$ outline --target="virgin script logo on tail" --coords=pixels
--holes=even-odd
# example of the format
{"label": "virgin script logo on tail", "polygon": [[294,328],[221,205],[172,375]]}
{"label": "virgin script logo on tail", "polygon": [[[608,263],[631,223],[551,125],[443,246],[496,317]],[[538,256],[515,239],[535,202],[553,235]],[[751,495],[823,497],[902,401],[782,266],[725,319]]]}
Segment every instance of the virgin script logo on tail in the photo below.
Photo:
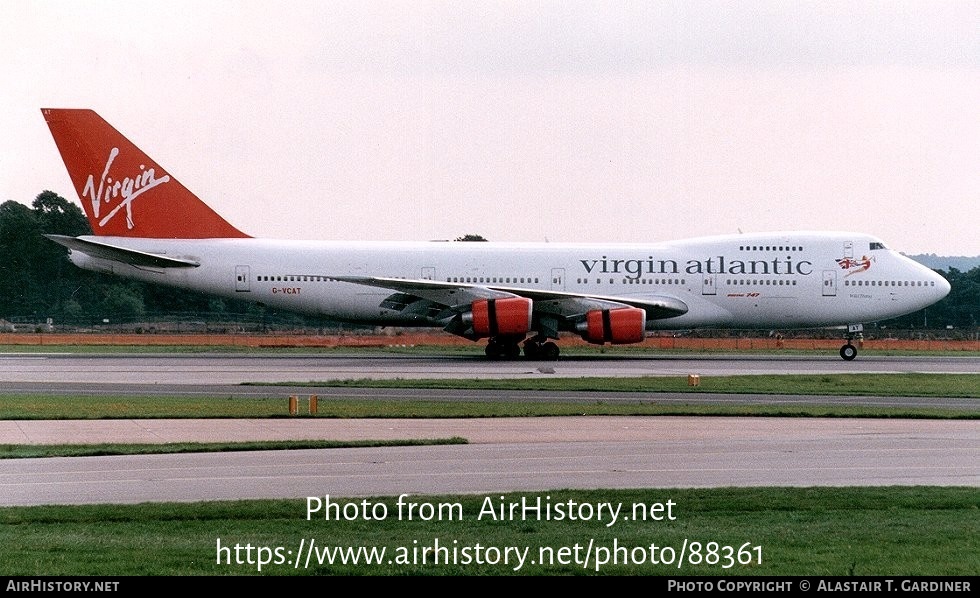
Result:
{"label": "virgin script logo on tail", "polygon": [[[82,196],[88,198],[91,202],[94,218],[99,219],[99,226],[105,226],[121,209],[125,208],[127,228],[131,230],[135,227],[132,211],[132,202],[139,196],[155,187],[169,182],[172,178],[166,174],[156,179],[155,168],[147,168],[142,163],[139,167],[140,171],[133,176],[126,176],[121,179],[110,176],[111,167],[120,152],[117,147],[113,147],[109,155],[96,189],[94,174],[89,175],[82,191]],[[116,198],[121,198],[120,202],[111,209],[105,216],[100,218],[103,202],[108,207]]]}

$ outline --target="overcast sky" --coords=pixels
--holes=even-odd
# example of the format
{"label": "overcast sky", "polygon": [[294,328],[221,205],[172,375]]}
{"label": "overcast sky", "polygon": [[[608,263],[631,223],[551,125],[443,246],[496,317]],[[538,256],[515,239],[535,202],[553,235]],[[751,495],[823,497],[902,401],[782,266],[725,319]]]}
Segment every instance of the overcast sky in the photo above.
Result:
{"label": "overcast sky", "polygon": [[980,255],[980,1],[756,1],[574,2],[477,0],[456,2],[80,1],[4,0],[0,5],[0,199],[29,203],[45,188],[78,202],[40,111],[41,107],[91,107],[236,226],[252,236],[347,240],[431,240],[475,233],[496,241],[646,242],[743,231],[834,229],[869,232],[905,254]]}

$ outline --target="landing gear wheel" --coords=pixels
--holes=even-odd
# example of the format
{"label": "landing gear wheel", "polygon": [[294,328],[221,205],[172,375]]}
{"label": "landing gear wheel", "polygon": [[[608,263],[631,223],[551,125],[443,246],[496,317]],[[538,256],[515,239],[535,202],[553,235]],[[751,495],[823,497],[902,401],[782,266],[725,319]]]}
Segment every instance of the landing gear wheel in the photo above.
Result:
{"label": "landing gear wheel", "polygon": [[848,343],[840,348],[840,355],[844,360],[849,361],[853,360],[857,355],[857,349],[853,344]]}
{"label": "landing gear wheel", "polygon": [[557,344],[549,341],[544,343],[540,347],[539,353],[542,359],[554,361],[558,359],[560,352],[560,350]]}
{"label": "landing gear wheel", "polygon": [[524,343],[523,347],[523,351],[525,358],[530,359],[536,359],[540,356],[541,350],[541,346],[537,343],[531,340],[529,340]]}
{"label": "landing gear wheel", "polygon": [[513,342],[491,339],[488,343],[485,349],[485,353],[488,358],[495,359],[513,359],[520,356],[521,349],[517,342]]}

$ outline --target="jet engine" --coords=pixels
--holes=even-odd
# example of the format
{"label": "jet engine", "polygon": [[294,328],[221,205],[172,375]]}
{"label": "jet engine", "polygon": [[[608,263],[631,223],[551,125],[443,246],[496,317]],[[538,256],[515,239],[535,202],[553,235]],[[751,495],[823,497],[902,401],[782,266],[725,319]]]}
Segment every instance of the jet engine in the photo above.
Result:
{"label": "jet engine", "polygon": [[472,323],[475,337],[522,336],[530,332],[532,317],[532,299],[520,297],[509,297],[511,298],[478,300],[472,303]]}
{"label": "jet engine", "polygon": [[606,310],[593,310],[588,312],[584,321],[578,324],[577,329],[586,341],[596,344],[603,344],[607,342],[614,344],[626,344],[643,342],[645,335],[645,328],[646,314],[645,310],[638,308],[619,308]]}

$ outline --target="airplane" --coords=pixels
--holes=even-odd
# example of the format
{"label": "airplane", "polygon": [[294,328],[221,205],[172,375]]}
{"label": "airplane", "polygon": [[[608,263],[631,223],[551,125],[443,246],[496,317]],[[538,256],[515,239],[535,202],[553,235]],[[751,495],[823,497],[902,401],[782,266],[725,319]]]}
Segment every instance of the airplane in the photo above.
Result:
{"label": "airplane", "polygon": [[477,342],[487,338],[485,354],[493,359],[514,358],[558,360],[560,333],[572,333],[595,345],[641,343],[648,331],[706,329],[786,329],[847,328],[840,356],[850,362],[858,353],[853,341],[867,324],[921,310],[947,296],[951,286],[942,276],[889,248],[876,236],[850,232],[784,232],[737,234],[647,244],[631,243],[365,242],[256,239],[234,227],[91,109],[46,109],[41,110],[95,234],[79,236],[45,235],[68,249],[70,261],[82,268],[234,299],[246,299],[279,309],[375,326],[436,327]]}

